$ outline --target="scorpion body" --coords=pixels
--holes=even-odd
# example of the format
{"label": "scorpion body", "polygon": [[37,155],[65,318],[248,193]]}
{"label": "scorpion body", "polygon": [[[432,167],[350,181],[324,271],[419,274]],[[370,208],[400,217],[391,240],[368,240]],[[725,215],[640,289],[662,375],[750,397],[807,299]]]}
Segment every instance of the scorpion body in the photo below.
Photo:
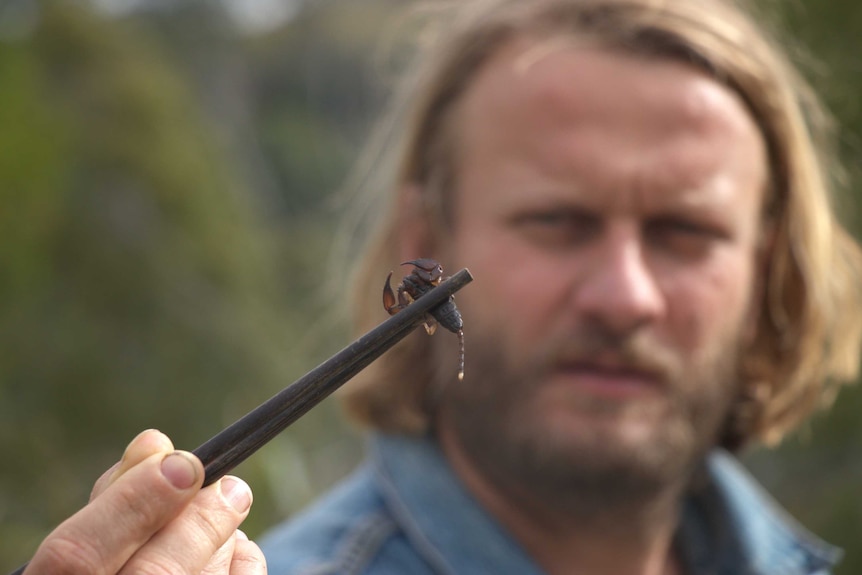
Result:
{"label": "scorpion body", "polygon": [[[443,281],[442,266],[431,258],[423,258],[402,263],[401,265],[410,265],[414,266],[412,273],[404,277],[394,291],[391,286],[392,271],[388,276],[383,290],[383,306],[389,314],[393,315],[424,295]],[[437,324],[458,335],[460,352],[458,379],[463,381],[464,375],[464,348],[463,321],[452,296],[445,302],[430,311],[431,317],[426,320],[425,325],[426,332],[430,335],[435,333]]]}

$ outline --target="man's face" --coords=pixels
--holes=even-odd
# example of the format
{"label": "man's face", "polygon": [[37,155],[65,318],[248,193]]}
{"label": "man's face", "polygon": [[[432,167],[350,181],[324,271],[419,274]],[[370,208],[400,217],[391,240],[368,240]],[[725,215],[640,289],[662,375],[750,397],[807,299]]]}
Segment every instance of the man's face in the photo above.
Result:
{"label": "man's face", "polygon": [[735,391],[736,360],[752,326],[761,207],[767,177],[765,148],[756,126],[738,97],[703,74],[679,63],[638,58],[602,50],[520,42],[505,47],[481,71],[460,104],[455,123],[458,145],[453,227],[439,254],[451,269],[469,267],[476,281],[457,296],[467,339],[466,381],[447,384],[442,391],[439,427],[483,473],[498,481],[560,489],[589,486],[630,492],[680,479],[703,451],[714,443]]}

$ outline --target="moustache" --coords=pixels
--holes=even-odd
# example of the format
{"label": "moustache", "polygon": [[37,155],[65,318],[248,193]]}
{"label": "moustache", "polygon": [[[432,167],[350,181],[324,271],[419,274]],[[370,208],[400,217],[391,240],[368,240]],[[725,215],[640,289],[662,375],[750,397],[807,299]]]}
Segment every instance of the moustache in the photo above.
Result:
{"label": "moustache", "polygon": [[677,355],[655,340],[653,336],[643,332],[623,334],[615,333],[600,327],[585,327],[550,341],[540,364],[549,370],[565,366],[574,366],[607,370],[630,371],[645,374],[658,381],[665,382],[671,381],[678,376],[681,368]]}

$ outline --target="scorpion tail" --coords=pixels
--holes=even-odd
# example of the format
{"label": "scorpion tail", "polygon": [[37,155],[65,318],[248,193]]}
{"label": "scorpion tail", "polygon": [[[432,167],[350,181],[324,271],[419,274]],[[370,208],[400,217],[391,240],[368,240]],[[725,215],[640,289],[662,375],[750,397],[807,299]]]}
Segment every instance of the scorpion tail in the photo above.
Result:
{"label": "scorpion tail", "polygon": [[465,355],[464,338],[463,329],[458,331],[458,335],[460,351],[459,369],[458,376],[458,381],[463,381],[464,377],[464,369]]}

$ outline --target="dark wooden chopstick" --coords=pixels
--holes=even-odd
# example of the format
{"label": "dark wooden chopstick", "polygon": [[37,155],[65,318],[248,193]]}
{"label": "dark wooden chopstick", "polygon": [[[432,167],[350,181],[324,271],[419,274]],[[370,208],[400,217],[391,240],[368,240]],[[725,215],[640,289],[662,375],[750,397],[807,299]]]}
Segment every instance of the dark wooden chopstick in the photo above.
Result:
{"label": "dark wooden chopstick", "polygon": [[[398,313],[392,316],[241,418],[195,449],[193,453],[202,460],[205,470],[204,487],[216,481],[238,465],[402,339],[422,323],[428,313],[474,279],[465,267]],[[22,575],[28,564],[24,564],[9,575]]]}
{"label": "dark wooden chopstick", "polygon": [[448,300],[450,296],[471,281],[472,277],[467,269],[463,269],[423,296],[358,339],[194,450],[205,466],[206,475],[204,486],[211,484],[236,466],[376,359],[421,324],[429,311]]}

